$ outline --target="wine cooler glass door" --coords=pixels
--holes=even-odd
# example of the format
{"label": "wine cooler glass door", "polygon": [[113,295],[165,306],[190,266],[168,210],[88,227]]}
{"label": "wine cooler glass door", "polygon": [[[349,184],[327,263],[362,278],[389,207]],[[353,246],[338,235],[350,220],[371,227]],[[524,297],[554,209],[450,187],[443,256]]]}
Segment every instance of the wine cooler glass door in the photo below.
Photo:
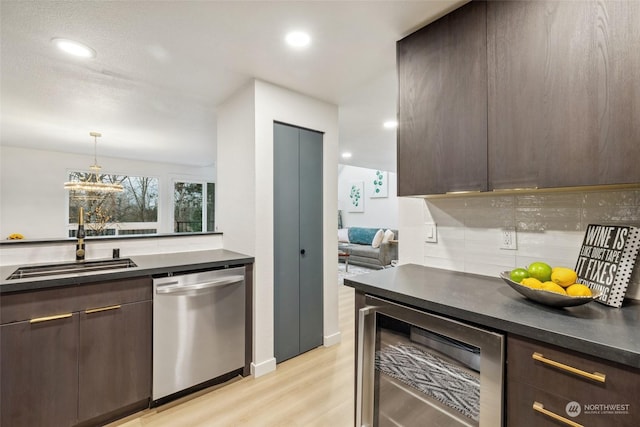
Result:
{"label": "wine cooler glass door", "polygon": [[471,426],[502,426],[503,339],[502,335],[439,316],[426,313],[376,298],[367,296],[367,305],[359,311],[357,383],[357,426]]}

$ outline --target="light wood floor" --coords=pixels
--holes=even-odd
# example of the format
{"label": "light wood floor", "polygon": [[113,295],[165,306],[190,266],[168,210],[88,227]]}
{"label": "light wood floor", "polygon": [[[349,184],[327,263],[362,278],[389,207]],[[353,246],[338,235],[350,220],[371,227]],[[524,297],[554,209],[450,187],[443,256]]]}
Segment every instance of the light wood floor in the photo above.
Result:
{"label": "light wood floor", "polygon": [[340,285],[339,302],[339,315],[342,340],[340,344],[327,348],[321,347],[279,364],[276,371],[256,379],[249,377],[241,379],[178,404],[173,403],[139,413],[110,425],[110,427],[151,427],[234,426],[279,427],[300,426],[311,427],[353,427],[354,401],[354,289]]}

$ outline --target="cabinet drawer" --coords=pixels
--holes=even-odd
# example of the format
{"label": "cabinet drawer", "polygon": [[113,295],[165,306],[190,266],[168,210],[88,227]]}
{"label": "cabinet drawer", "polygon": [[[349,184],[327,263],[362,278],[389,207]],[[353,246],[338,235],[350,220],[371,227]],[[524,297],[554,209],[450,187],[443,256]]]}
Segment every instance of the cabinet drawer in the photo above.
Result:
{"label": "cabinet drawer", "polygon": [[[518,337],[509,336],[507,342],[507,377],[509,381],[518,381],[555,394],[561,396],[569,398],[579,390],[588,390],[589,397],[594,401],[608,401],[612,399],[621,399],[627,401],[633,397],[636,403],[640,398],[640,371],[635,369],[557,347]],[[604,382],[589,376],[594,375],[598,377],[603,376]],[[563,366],[553,366],[556,362]],[[533,359],[535,355],[542,360]]]}
{"label": "cabinet drawer", "polygon": [[[623,427],[637,427],[640,414],[640,406],[633,397],[618,398],[610,397],[602,399],[594,398],[586,388],[577,388],[571,396],[559,396],[546,390],[542,390],[527,384],[510,380],[507,384],[505,396],[507,400],[507,427],[550,427],[569,426],[608,427],[614,426]],[[534,404],[538,406],[538,410],[534,409]],[[561,417],[566,420],[563,420],[556,417]]]}
{"label": "cabinet drawer", "polygon": [[100,282],[84,285],[77,285],[7,294],[3,295],[0,301],[0,320],[2,324],[60,314],[82,311],[88,309],[147,300],[152,300],[152,284],[150,276],[134,278]]}

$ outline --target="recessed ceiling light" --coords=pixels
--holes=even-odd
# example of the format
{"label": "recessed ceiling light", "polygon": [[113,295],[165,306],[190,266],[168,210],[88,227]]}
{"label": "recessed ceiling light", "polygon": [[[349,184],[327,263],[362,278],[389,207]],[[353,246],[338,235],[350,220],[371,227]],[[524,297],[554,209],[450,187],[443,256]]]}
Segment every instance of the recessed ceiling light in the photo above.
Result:
{"label": "recessed ceiling light", "polygon": [[352,157],[352,153],[348,152],[344,152],[343,154],[342,152],[342,158],[343,158],[347,159]]}
{"label": "recessed ceiling light", "polygon": [[55,38],[50,41],[54,44],[61,50],[69,54],[77,57],[88,58],[92,58],[96,56],[95,50],[86,45],[72,40],[60,38]]}
{"label": "recessed ceiling light", "polygon": [[287,34],[285,38],[286,42],[291,46],[296,48],[300,48],[305,47],[309,45],[311,41],[309,34],[299,31],[294,31]]}
{"label": "recessed ceiling light", "polygon": [[397,128],[398,124],[398,122],[394,120],[390,120],[383,123],[383,127],[387,129],[393,129]]}

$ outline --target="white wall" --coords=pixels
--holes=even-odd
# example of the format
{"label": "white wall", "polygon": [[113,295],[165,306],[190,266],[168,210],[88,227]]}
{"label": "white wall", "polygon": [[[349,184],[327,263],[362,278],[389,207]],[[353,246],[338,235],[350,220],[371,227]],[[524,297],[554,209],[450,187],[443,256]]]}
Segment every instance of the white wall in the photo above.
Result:
{"label": "white wall", "polygon": [[[40,239],[47,238],[68,238],[67,200],[68,196],[62,185],[68,180],[68,172],[72,170],[87,170],[93,162],[93,155],[84,155],[28,149],[16,147],[0,146],[0,239],[12,233],[22,233],[28,238]],[[191,178],[201,180],[215,181],[215,166],[205,168],[104,157],[99,157],[98,161],[105,172],[124,175],[158,177],[159,181],[159,192],[166,197],[159,200],[158,219],[160,226],[159,233],[173,232],[171,205],[168,201],[172,200],[172,178]]]}
{"label": "white wall", "polygon": [[[112,249],[119,248],[121,257],[133,257],[139,255],[147,255],[208,250],[223,248],[223,236],[219,234],[199,234],[201,235],[159,236],[140,238],[128,238],[120,239],[104,238],[96,240],[86,240],[86,260],[105,259],[112,257]],[[65,243],[51,242],[33,243],[29,244],[13,243],[0,246],[0,266],[56,262],[68,262],[75,259],[75,239]]]}
{"label": "white wall", "polygon": [[[388,197],[384,198],[371,198],[370,193],[373,187],[372,181],[374,180],[376,170],[346,165],[339,165],[338,172],[338,205],[342,212],[342,220],[344,228],[357,226],[360,227],[368,227],[398,229],[398,223],[397,174],[388,171]],[[360,181],[364,182],[364,212],[349,212],[349,197],[351,185],[354,181],[358,182]]]}
{"label": "white wall", "polygon": [[217,139],[218,177],[216,221],[219,227],[225,234],[225,248],[231,250],[255,256],[256,196],[255,171],[256,167],[255,144],[255,105],[254,84],[252,83],[241,90],[221,106],[217,112]]}
{"label": "white wall", "polygon": [[[225,234],[225,248],[250,254],[255,257],[254,292],[254,332],[252,374],[257,377],[275,369],[274,346],[273,220],[273,122],[278,121],[323,132],[323,203],[324,289],[323,293],[324,313],[324,345],[331,345],[340,342],[338,318],[338,289],[335,279],[337,275],[335,232],[337,225],[337,197],[338,107],[265,82],[255,81],[248,87],[243,89],[224,104],[218,111],[218,159],[228,159],[229,153],[237,153],[232,163],[218,165],[219,201],[220,209],[218,213],[219,223]],[[235,199],[240,203],[234,204],[227,202]],[[229,194],[230,189],[238,194]]]}
{"label": "white wall", "polygon": [[[492,195],[421,199],[400,198],[400,227],[399,262],[417,264],[496,277],[501,272],[539,260],[555,265],[575,267],[587,224],[603,224],[640,225],[640,190],[609,190],[586,192],[541,192],[496,196]],[[504,227],[514,227],[516,231],[517,250],[500,249],[501,232]],[[640,268],[636,267],[633,283],[626,296],[640,299]],[[437,243],[425,243],[425,223],[437,223]]]}

